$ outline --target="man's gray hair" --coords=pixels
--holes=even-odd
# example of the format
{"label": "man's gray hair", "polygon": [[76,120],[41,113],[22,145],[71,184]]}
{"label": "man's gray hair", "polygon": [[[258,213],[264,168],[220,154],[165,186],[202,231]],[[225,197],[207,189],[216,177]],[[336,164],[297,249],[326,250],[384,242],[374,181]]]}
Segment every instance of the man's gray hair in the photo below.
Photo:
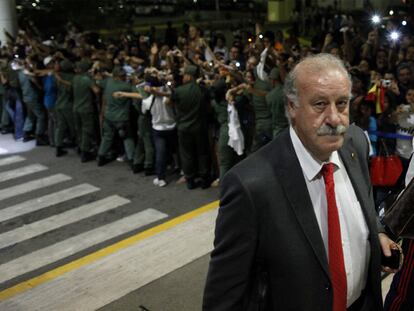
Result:
{"label": "man's gray hair", "polygon": [[284,84],[284,94],[288,100],[285,102],[287,107],[289,100],[297,106],[299,105],[299,96],[297,88],[297,82],[298,72],[300,68],[307,68],[308,73],[315,73],[323,71],[327,68],[336,68],[344,72],[350,83],[352,85],[351,77],[344,64],[342,60],[337,57],[330,54],[324,53],[319,53],[321,54],[312,55],[305,58],[300,61],[288,74],[285,79]]}

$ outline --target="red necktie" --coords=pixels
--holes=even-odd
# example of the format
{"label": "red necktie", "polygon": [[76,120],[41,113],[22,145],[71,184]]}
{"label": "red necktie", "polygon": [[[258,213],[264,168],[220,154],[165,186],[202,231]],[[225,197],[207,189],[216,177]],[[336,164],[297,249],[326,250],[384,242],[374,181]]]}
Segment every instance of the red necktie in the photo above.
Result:
{"label": "red necktie", "polygon": [[333,172],[334,172],[334,163],[328,163],[323,165],[321,172],[325,182],[326,195],[327,201],[328,225],[328,237],[329,267],[333,291],[333,306],[332,311],[346,311],[347,293],[347,284],[343,252],[340,225],[338,210],[335,197]]}

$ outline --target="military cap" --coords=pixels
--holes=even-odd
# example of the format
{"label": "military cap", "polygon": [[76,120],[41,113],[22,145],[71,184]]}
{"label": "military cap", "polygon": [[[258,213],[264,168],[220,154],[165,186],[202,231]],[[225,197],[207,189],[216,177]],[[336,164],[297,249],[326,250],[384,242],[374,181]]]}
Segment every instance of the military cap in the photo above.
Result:
{"label": "military cap", "polygon": [[194,77],[197,75],[198,68],[196,66],[192,65],[187,65],[189,66],[186,66],[184,70],[184,74],[186,74],[190,75]]}
{"label": "military cap", "polygon": [[76,67],[83,73],[87,71],[88,71],[91,66],[91,62],[90,61],[86,59],[83,59],[81,60],[76,63]]}
{"label": "military cap", "polygon": [[69,72],[73,71],[73,63],[71,61],[64,59],[66,60],[62,60],[59,64],[60,66],[60,70],[63,72]]}
{"label": "military cap", "polygon": [[280,70],[276,67],[274,67],[270,72],[268,78],[269,76],[269,79],[275,80],[279,80],[280,78]]}
{"label": "military cap", "polygon": [[112,73],[114,77],[122,77],[126,75],[126,71],[120,66],[115,66],[113,69]]}

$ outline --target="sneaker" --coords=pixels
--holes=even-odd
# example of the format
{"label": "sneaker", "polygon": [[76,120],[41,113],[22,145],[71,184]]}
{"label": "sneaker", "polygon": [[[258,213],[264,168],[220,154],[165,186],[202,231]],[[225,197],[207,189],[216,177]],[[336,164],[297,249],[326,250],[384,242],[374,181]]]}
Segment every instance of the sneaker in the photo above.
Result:
{"label": "sneaker", "polygon": [[162,180],[158,180],[158,186],[161,187],[165,187],[167,184],[165,180],[161,179]]}
{"label": "sneaker", "polygon": [[122,156],[118,156],[116,159],[116,161],[120,162],[124,162],[128,160],[126,156],[127,155],[120,155]]}
{"label": "sneaker", "polygon": [[186,183],[186,179],[185,176],[181,176],[176,182],[176,184],[182,184]]}
{"label": "sneaker", "polygon": [[160,181],[158,178],[156,178],[153,180],[153,184],[156,186],[158,186]]}
{"label": "sneaker", "polygon": [[215,180],[211,183],[211,187],[219,187],[220,183],[220,181],[221,180],[217,179]]}

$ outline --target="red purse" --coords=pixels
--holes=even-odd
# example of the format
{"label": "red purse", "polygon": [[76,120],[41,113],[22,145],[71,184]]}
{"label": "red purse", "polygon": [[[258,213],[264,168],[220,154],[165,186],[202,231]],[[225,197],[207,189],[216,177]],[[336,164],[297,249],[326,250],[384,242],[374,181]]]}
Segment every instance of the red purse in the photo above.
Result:
{"label": "red purse", "polygon": [[383,156],[375,156],[371,158],[370,173],[371,178],[371,182],[373,186],[383,186],[384,182],[385,162],[385,157]]}
{"label": "red purse", "polygon": [[400,159],[397,155],[389,155],[388,151],[385,144],[383,140],[381,140],[382,142],[383,149],[381,148],[385,154],[372,157],[371,162],[370,170],[371,182],[373,186],[394,186],[398,180],[403,170],[402,163]]}

